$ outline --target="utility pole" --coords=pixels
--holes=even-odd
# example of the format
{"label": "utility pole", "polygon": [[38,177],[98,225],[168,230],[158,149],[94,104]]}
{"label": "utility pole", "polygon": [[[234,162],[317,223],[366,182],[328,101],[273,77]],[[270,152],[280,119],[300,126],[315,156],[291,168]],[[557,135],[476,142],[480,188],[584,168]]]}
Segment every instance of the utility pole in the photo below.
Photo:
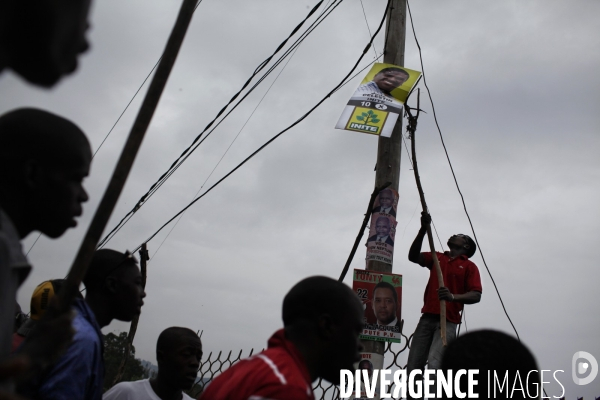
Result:
{"label": "utility pole", "polygon": [[[390,138],[379,136],[376,169],[375,187],[380,187],[387,182],[391,182],[390,188],[397,191],[399,186],[402,133],[402,118],[399,118]],[[405,39],[406,33],[406,0],[393,0],[387,13],[385,46],[384,53],[384,63],[394,64],[400,66],[404,66]],[[365,352],[377,353],[383,355],[386,342],[366,340],[362,342]],[[392,265],[380,261],[368,260],[366,270],[388,273],[392,273]]]}

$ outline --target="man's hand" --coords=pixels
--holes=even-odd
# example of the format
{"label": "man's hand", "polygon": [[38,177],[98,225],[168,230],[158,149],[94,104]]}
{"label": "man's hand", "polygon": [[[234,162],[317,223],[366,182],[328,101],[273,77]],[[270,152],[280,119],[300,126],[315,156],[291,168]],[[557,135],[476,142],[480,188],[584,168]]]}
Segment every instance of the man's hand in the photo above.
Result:
{"label": "man's hand", "polygon": [[33,362],[34,371],[38,372],[57,361],[60,356],[64,353],[70,344],[75,333],[72,327],[72,320],[75,313],[70,309],[63,311],[59,311],[57,295],[51,299],[49,308],[23,343],[19,353],[28,356]]}
{"label": "man's hand", "polygon": [[431,216],[426,212],[421,212],[421,227],[410,248],[408,256],[409,261],[413,262],[425,267],[425,259],[421,252],[422,243],[428,228],[431,222]]}
{"label": "man's hand", "polygon": [[447,287],[441,287],[437,290],[438,292],[438,296],[439,300],[452,301],[454,301],[455,297],[449,290]]}
{"label": "man's hand", "polygon": [[427,230],[431,223],[431,215],[426,212],[421,212],[421,229]]}

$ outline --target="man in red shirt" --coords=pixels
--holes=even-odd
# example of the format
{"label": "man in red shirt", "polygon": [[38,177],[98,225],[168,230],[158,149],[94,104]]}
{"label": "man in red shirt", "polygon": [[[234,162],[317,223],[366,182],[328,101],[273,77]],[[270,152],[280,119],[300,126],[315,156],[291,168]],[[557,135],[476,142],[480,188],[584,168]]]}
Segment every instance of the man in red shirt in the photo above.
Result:
{"label": "man in red shirt", "polygon": [[442,253],[436,252],[444,279],[444,287],[439,288],[437,276],[433,263],[433,258],[430,252],[421,253],[422,243],[431,219],[429,214],[423,213],[421,219],[421,227],[409,251],[408,260],[430,269],[430,276],[424,294],[424,305],[421,311],[422,315],[413,336],[406,369],[408,373],[416,369],[423,371],[427,362],[429,369],[440,369],[444,347],[441,340],[440,329],[440,300],[446,300],[446,338],[448,343],[455,339],[457,325],[461,323],[461,312],[464,304],[472,304],[480,302],[482,290],[479,271],[476,265],[468,259],[475,254],[476,244],[469,236],[460,234],[452,236],[448,241],[449,251]]}
{"label": "man in red shirt", "polygon": [[214,379],[200,396],[200,400],[314,400],[311,383],[320,377],[334,383],[339,384],[341,369],[354,370],[354,363],[359,361],[362,348],[359,338],[363,328],[363,310],[361,302],[353,291],[347,286],[333,279],[321,276],[305,278],[294,286],[284,298],[282,313],[284,328],[276,332],[268,341],[268,349],[248,359],[240,361]]}

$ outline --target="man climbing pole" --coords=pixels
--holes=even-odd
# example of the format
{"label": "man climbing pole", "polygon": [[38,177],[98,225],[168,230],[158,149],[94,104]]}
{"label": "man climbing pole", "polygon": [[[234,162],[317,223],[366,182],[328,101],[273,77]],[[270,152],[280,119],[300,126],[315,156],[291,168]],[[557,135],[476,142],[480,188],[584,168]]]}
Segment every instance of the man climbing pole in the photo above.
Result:
{"label": "man climbing pole", "polygon": [[427,213],[422,213],[421,222],[421,227],[409,251],[408,258],[411,262],[416,263],[430,270],[430,276],[424,294],[424,305],[421,311],[422,315],[413,336],[406,369],[408,373],[416,369],[423,370],[427,362],[429,369],[440,369],[444,347],[440,333],[440,300],[445,300],[447,309],[446,320],[446,326],[447,342],[450,343],[456,336],[456,326],[461,323],[461,312],[464,304],[472,304],[480,302],[482,290],[479,271],[476,265],[468,259],[476,253],[476,243],[467,235],[458,234],[451,237],[447,244],[450,250],[443,253],[436,252],[440,267],[444,278],[445,286],[438,288],[438,279],[433,267],[433,258],[431,252],[420,253],[424,237],[431,222],[431,216]]}

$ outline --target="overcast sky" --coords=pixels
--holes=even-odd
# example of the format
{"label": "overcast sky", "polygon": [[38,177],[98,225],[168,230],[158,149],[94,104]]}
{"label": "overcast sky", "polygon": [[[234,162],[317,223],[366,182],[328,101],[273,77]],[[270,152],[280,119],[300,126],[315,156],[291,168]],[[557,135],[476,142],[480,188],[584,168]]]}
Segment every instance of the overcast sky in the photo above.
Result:
{"label": "overcast sky", "polygon": [[[594,254],[599,239],[600,119],[600,36],[597,31],[600,2],[544,0],[491,2],[421,0],[412,4],[415,27],[422,50],[426,75],[448,151],[486,260],[521,339],[533,351],[541,369],[556,371],[568,398],[600,396],[600,376],[588,386],[576,386],[571,379],[571,358],[576,351],[587,351],[600,360],[598,285],[600,274]],[[154,345],[162,329],[176,325],[204,331],[202,338],[206,356],[210,351],[262,349],[271,333],[281,326],[280,305],[287,290],[300,279],[317,274],[338,277],[354,241],[373,187],[378,137],[332,128],[366,71],[324,102],[309,118],[282,136],[190,209],[156,253],[171,227],[148,243],[151,256],[146,299],[135,341],[137,356],[155,362]],[[197,10],[171,76],[128,181],[109,224],[111,229],[145,192],[318,1],[314,0],[204,0]],[[106,247],[122,250],[135,248],[194,197],[206,180],[203,191],[268,139],[303,115],[347,74],[370,38],[360,0],[346,0],[305,40],[283,70],[283,63],[207,140],[130,221]],[[91,14],[90,51],[80,58],[79,70],[49,91],[31,87],[7,71],[0,76],[0,113],[21,106],[35,106],[61,114],[80,125],[96,150],[160,55],[178,11],[180,1],[134,0],[95,0]],[[19,303],[27,310],[32,289],[41,281],[65,276],[107,183],[141,101],[139,95],[99,151],[86,184],[91,197],[78,227],[54,242],[42,236],[28,256],[36,268],[19,292]],[[422,109],[417,133],[420,173],[429,206],[443,244],[451,234],[471,232],[434,124],[431,106],[422,90]],[[402,154],[400,197],[393,272],[403,275],[402,317],[407,336],[416,328],[428,272],[407,260],[408,249],[419,227],[420,203],[406,151]],[[479,252],[471,259],[479,266],[483,283],[482,303],[466,307],[466,324],[460,332],[488,327],[512,333]],[[386,0],[363,1],[371,33],[380,21]],[[405,67],[421,71],[417,47],[408,24]],[[351,268],[364,268],[364,246],[360,246]],[[554,379],[545,388],[551,396],[562,393]],[[112,323],[104,332],[128,330],[128,324]],[[374,44],[378,54],[383,50],[383,31]],[[24,242],[26,252],[38,236],[32,233]],[[374,59],[371,49],[361,64],[361,69]],[[209,179],[209,175],[230,145],[230,149]],[[406,351],[398,362],[406,363]]]}

